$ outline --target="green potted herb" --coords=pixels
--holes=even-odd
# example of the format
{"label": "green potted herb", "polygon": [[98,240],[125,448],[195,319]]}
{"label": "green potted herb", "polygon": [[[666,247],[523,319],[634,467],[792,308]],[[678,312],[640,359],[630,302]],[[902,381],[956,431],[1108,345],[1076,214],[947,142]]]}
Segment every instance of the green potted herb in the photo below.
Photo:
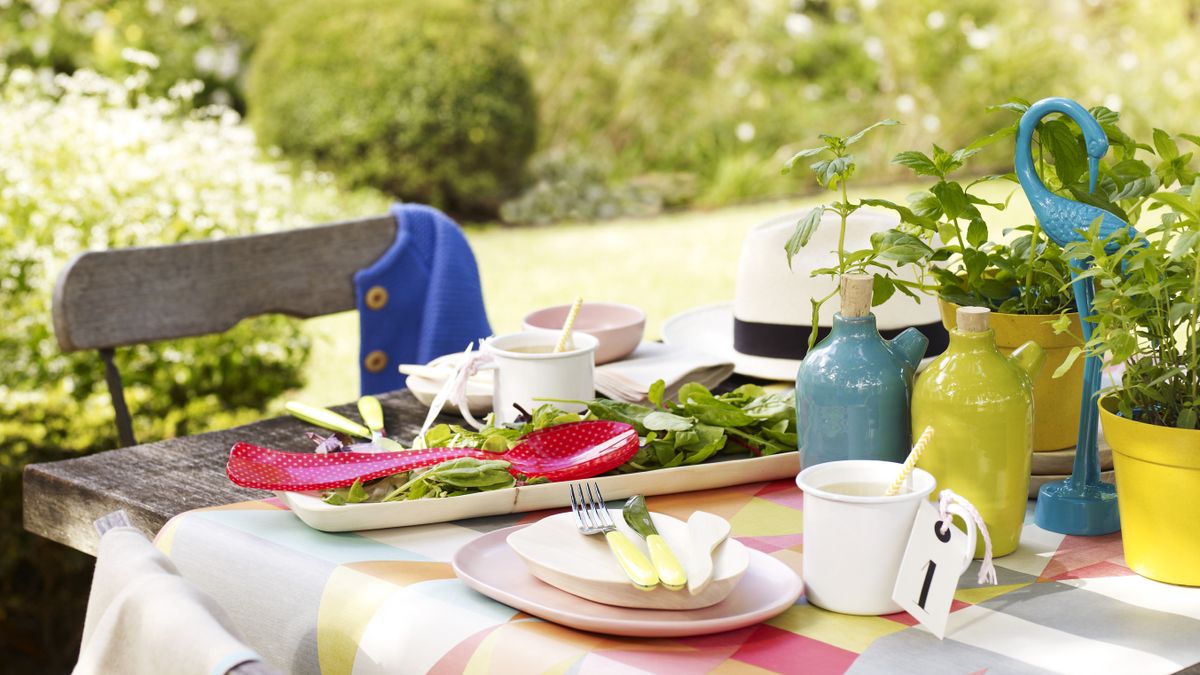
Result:
{"label": "green potted herb", "polygon": [[[1016,121],[956,151],[948,152],[935,144],[930,154],[914,150],[899,153],[892,162],[909,168],[921,179],[934,181],[929,187],[909,195],[907,206],[882,199],[847,200],[832,205],[839,214],[865,207],[888,208],[897,214],[900,222],[893,230],[873,235],[871,249],[840,253],[838,268],[818,271],[824,273],[865,272],[875,275],[875,304],[880,304],[899,291],[911,296],[936,295],[945,327],[953,329],[955,312],[959,305],[985,306],[993,311],[992,323],[998,345],[1006,354],[1032,339],[1047,350],[1047,365],[1035,381],[1035,450],[1047,451],[1075,446],[1079,405],[1082,392],[1082,364],[1075,365],[1059,380],[1050,376],[1083,339],[1069,286],[1069,270],[1060,248],[1034,224],[1025,224],[994,237],[987,223],[1006,208],[1007,202],[992,201],[981,194],[983,186],[996,180],[1016,180],[1012,174],[992,175],[961,182],[956,176],[967,173],[965,163],[988,146],[1014,137]],[[1042,128],[1037,149],[1041,163],[1055,165],[1054,149],[1074,133],[1062,121],[1049,121]],[[1073,335],[1058,335],[1052,326],[1065,314],[1073,324]],[[796,250],[807,242],[802,221],[793,240]],[[1023,113],[1022,103],[1010,103],[999,108]],[[820,180],[825,165],[819,162],[812,167]],[[916,274],[900,274],[905,265],[916,267]],[[1066,181],[1050,179],[1052,187],[1062,189]]]}
{"label": "green potted herb", "polygon": [[[1095,227],[1089,240],[1067,246],[1067,256],[1092,259],[1089,274],[1095,282],[1095,330],[1081,352],[1106,357],[1109,363],[1125,366],[1120,385],[1099,400],[1101,424],[1113,451],[1126,561],[1133,570],[1146,577],[1170,583],[1200,586],[1200,179],[1191,164],[1193,153],[1181,153],[1174,138],[1156,129],[1153,146],[1136,145],[1155,165],[1146,175],[1148,186],[1166,187],[1148,195],[1147,215],[1137,221],[1140,234],[1118,231],[1106,240],[1098,240]],[[1184,134],[1180,137],[1200,146],[1200,136]]]}

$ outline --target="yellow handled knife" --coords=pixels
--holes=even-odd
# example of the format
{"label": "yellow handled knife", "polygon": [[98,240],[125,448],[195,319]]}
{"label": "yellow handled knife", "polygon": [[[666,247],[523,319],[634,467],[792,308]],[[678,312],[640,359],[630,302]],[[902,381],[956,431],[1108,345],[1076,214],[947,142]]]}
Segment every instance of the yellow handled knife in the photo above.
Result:
{"label": "yellow handled knife", "polygon": [[672,590],[680,590],[686,586],[687,578],[684,569],[654,525],[649,513],[643,496],[637,495],[627,501],[622,510],[625,521],[632,529],[646,539],[652,563],[657,571],[660,583],[665,587]]}

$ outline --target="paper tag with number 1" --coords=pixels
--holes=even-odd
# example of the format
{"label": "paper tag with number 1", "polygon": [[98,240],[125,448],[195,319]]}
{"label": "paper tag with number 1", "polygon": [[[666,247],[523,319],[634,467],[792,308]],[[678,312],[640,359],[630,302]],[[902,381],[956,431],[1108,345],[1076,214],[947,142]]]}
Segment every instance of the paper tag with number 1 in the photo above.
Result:
{"label": "paper tag with number 1", "polygon": [[948,505],[947,511],[961,517],[967,525],[967,533],[952,524],[952,519],[943,520],[937,508],[930,501],[922,500],[917,513],[901,563],[892,599],[941,640],[944,636],[952,601],[961,575],[971,563],[975,548],[976,524],[957,504]]}

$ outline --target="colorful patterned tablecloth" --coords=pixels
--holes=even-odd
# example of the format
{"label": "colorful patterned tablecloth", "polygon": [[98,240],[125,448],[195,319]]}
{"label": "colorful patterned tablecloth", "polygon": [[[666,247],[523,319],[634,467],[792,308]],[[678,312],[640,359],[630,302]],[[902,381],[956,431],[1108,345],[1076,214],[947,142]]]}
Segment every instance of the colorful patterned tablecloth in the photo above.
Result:
{"label": "colorful patterned tablecloth", "polygon": [[[844,673],[1168,673],[1200,661],[1200,589],[1163,585],[1135,575],[1124,565],[1120,535],[1087,538],[1052,534],[1026,522],[1018,552],[997,560],[999,586],[978,586],[974,566],[962,576],[945,641],[939,641],[904,613],[879,617],[855,617],[826,612],[801,600],[787,612],[764,624],[716,635],[679,639],[630,639],[586,633],[544,622],[475,593],[455,578],[448,561],[459,547],[481,533],[550,515],[542,512],[395,529],[336,534],[312,531],[274,499],[184,513],[166,524],[155,541],[186,577],[224,605],[249,642],[267,659],[287,672],[363,675],[373,673],[580,673]],[[684,519],[699,508],[728,518],[738,540],[801,570],[803,496],[789,480],[650,498],[650,509]]]}

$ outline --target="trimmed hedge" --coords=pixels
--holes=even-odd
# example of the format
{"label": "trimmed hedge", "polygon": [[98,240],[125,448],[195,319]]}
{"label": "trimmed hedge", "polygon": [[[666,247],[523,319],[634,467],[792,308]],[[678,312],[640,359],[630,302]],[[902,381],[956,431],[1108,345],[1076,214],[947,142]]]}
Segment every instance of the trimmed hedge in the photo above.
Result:
{"label": "trimmed hedge", "polygon": [[352,0],[342,3],[308,2],[285,14],[268,28],[251,62],[246,91],[250,120],[264,143],[277,146],[292,157],[309,159],[353,185],[375,187],[407,200],[426,202],[462,214],[490,215],[520,185],[525,164],[535,145],[537,111],[530,81],[507,34],[468,3],[377,0]]}

